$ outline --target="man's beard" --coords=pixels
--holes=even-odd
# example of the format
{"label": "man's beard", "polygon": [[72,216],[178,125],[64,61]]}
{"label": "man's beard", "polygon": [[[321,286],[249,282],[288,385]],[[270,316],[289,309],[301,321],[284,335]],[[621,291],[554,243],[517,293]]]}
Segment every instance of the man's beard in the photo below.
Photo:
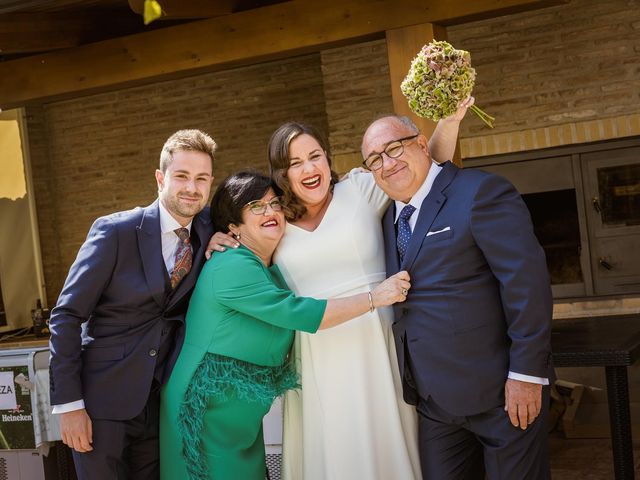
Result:
{"label": "man's beard", "polygon": [[201,201],[201,197],[197,197],[198,203],[196,204],[185,204],[180,201],[177,196],[172,196],[166,195],[164,199],[165,208],[169,211],[181,217],[188,218],[193,217],[197,214],[202,210],[204,206]]}

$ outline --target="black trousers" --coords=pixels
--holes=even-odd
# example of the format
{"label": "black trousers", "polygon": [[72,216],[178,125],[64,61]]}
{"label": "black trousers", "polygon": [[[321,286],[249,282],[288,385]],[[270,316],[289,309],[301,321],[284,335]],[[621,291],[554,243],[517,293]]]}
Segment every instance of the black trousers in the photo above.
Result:
{"label": "black trousers", "polygon": [[424,480],[482,480],[486,477],[490,480],[545,480],[550,478],[550,469],[548,451],[547,419],[549,404],[549,387],[544,385],[541,412],[535,421],[524,431],[513,426],[502,405],[487,412],[466,417],[450,414],[444,407],[437,404],[432,398],[420,399],[417,409],[419,414],[419,442],[421,466]]}
{"label": "black trousers", "polygon": [[159,480],[159,389],[154,387],[142,412],[132,419],[123,421],[111,420],[92,419],[93,435],[93,451],[85,453],[73,452],[75,467],[79,480]]}

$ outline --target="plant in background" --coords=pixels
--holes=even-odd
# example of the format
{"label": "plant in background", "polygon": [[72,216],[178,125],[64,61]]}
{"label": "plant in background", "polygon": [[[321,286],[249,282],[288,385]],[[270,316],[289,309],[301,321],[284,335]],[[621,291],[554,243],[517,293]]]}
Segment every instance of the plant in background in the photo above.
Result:
{"label": "plant in background", "polygon": [[[469,52],[456,49],[446,41],[433,41],[422,48],[412,62],[409,72],[401,84],[401,91],[408,100],[409,107],[418,116],[436,121],[449,116],[456,112],[459,104],[470,95],[474,86],[476,75],[475,69],[471,67]],[[478,107],[474,105],[469,108],[486,124],[493,129],[493,117],[487,114]]]}

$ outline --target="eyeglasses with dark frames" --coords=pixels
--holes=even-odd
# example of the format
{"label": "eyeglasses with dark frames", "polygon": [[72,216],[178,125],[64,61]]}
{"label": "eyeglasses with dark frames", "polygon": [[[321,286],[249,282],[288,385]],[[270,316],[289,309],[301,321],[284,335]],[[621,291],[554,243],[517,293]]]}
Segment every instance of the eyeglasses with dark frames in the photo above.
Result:
{"label": "eyeglasses with dark frames", "polygon": [[259,200],[252,201],[247,203],[243,208],[248,208],[253,214],[258,215],[262,215],[266,212],[268,205],[274,211],[281,211],[283,207],[281,197],[275,197],[270,200],[266,202]]}
{"label": "eyeglasses with dark frames", "polygon": [[383,160],[382,153],[386,154],[389,158],[399,158],[404,152],[405,143],[413,140],[419,136],[419,134],[415,134],[410,136],[402,138],[389,142],[381,153],[374,152],[363,161],[363,166],[367,169],[373,171],[379,170],[383,165]]}

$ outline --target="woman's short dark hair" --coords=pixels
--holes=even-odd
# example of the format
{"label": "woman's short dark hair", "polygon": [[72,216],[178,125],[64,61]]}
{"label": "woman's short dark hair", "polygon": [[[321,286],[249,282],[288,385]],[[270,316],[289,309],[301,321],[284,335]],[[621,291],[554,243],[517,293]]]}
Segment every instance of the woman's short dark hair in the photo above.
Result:
{"label": "woman's short dark hair", "polygon": [[[300,135],[305,134],[309,135],[315,139],[326,154],[328,164],[331,169],[331,159],[328,144],[322,135],[313,126],[298,122],[287,122],[276,129],[269,142],[268,151],[268,157],[270,172],[272,178],[283,198],[283,202],[286,207],[285,215],[287,220],[295,221],[301,218],[306,212],[306,208],[294,194],[287,176],[290,163],[289,151],[291,142]],[[331,189],[338,180],[338,174],[331,170]]]}
{"label": "woman's short dark hair", "polygon": [[242,224],[242,210],[245,205],[252,201],[261,199],[273,185],[272,179],[256,171],[246,170],[231,175],[224,179],[217,188],[213,196],[210,206],[210,211],[211,217],[215,231],[229,233],[229,224],[233,224],[238,225]]}

